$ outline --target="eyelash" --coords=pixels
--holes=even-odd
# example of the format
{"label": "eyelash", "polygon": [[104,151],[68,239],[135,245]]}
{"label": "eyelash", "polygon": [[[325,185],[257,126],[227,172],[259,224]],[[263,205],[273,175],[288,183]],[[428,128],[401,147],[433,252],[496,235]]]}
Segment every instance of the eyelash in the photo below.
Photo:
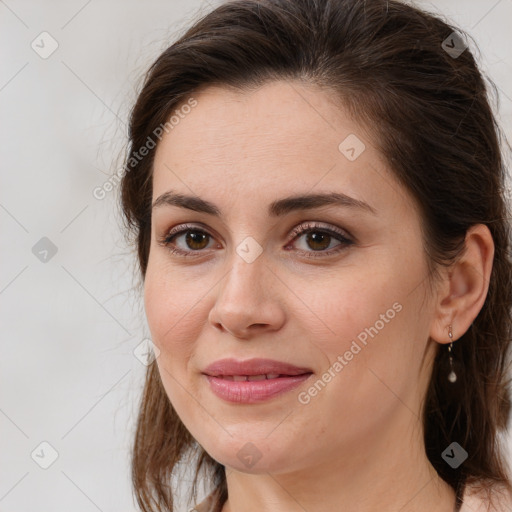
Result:
{"label": "eyelash", "polygon": [[[290,243],[294,242],[302,235],[312,232],[326,234],[333,237],[342,243],[335,248],[325,251],[298,251],[308,258],[318,258],[327,257],[340,252],[354,243],[343,232],[333,228],[325,228],[317,224],[309,222],[293,229],[291,234],[293,238]],[[211,237],[209,233],[193,225],[185,224],[172,229],[157,241],[159,244],[165,247],[174,255],[181,257],[192,257],[199,256],[203,250],[187,251],[177,248],[171,240],[190,231],[206,234]]]}

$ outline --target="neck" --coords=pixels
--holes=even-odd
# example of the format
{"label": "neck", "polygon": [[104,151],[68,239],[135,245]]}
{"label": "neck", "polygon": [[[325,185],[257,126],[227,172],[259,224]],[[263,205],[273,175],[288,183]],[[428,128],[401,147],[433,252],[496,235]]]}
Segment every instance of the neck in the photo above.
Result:
{"label": "neck", "polygon": [[332,447],[330,459],[321,464],[312,465],[289,472],[266,472],[259,474],[248,474],[226,466],[228,498],[221,512],[322,512],[326,510],[369,512],[397,512],[432,512],[454,512],[455,493],[451,486],[441,479],[426,456],[421,432],[415,432],[414,423],[409,422],[406,429],[398,429],[396,425],[390,425],[386,432],[380,431],[371,441],[358,444],[356,449]]}

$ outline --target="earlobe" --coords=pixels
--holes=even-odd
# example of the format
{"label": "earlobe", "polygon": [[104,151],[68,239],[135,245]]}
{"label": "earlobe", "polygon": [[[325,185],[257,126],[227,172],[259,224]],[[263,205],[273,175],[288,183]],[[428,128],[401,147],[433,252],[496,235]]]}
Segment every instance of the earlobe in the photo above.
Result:
{"label": "earlobe", "polygon": [[[449,343],[458,339],[467,331],[483,306],[487,295],[494,256],[494,243],[489,229],[483,223],[469,227],[465,239],[465,248],[457,261],[447,270],[439,287],[435,313],[431,326],[430,337],[440,343]],[[452,328],[452,338],[448,336],[450,324]]]}

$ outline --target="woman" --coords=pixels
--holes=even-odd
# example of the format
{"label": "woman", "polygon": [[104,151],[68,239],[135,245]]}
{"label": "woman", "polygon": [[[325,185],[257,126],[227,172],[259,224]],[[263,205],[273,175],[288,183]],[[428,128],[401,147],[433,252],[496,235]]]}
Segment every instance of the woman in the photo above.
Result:
{"label": "woman", "polygon": [[196,484],[201,467],[214,491],[196,510],[229,511],[454,511],[512,510],[512,483],[499,433],[505,433],[510,409],[506,354],[511,340],[509,229],[500,134],[488,102],[486,87],[462,33],[436,17],[394,0],[250,0],[225,3],[197,22],[151,66],[130,118],[130,149],[122,182],[121,206],[136,246],[144,288],[145,310],[157,358],[148,368],[133,447],[132,477],[138,503],[143,511],[175,510],[171,479],[189,454],[198,456],[191,496],[197,502]]}

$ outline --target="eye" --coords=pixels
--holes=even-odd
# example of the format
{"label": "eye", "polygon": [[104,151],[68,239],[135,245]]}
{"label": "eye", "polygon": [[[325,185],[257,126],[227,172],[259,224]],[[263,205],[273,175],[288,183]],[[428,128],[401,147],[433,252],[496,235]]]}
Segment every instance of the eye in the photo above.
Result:
{"label": "eye", "polygon": [[[354,243],[344,231],[334,227],[324,227],[315,223],[307,223],[297,227],[292,231],[292,235],[296,235],[292,241],[294,241],[306,235],[304,242],[306,246],[314,250],[310,251],[299,250],[305,256],[311,258],[326,257],[338,253]],[[331,246],[332,240],[339,240],[339,244],[327,251],[323,250]]]}
{"label": "eye", "polygon": [[[330,227],[323,227],[315,223],[306,223],[295,228],[291,234],[293,236],[292,243],[306,235],[304,242],[306,246],[312,249],[312,251],[299,249],[300,253],[309,258],[324,257],[337,253],[346,248],[354,243],[345,232],[338,228]],[[165,236],[158,240],[159,244],[169,249],[171,254],[184,257],[197,256],[208,247],[210,239],[213,241],[213,237],[207,232],[193,225],[180,225],[169,231]],[[332,245],[333,240],[337,240],[339,244],[327,251],[325,249]],[[183,237],[182,248],[175,242]]]}
{"label": "eye", "polygon": [[[181,225],[170,230],[163,238],[159,240],[159,244],[168,248],[171,253],[180,256],[195,256],[194,252],[201,252],[201,250],[206,248],[208,244],[206,243],[211,236],[207,232],[192,225]],[[173,240],[181,238],[185,236],[184,240],[185,248],[178,247]],[[187,246],[192,249],[188,251]]]}

